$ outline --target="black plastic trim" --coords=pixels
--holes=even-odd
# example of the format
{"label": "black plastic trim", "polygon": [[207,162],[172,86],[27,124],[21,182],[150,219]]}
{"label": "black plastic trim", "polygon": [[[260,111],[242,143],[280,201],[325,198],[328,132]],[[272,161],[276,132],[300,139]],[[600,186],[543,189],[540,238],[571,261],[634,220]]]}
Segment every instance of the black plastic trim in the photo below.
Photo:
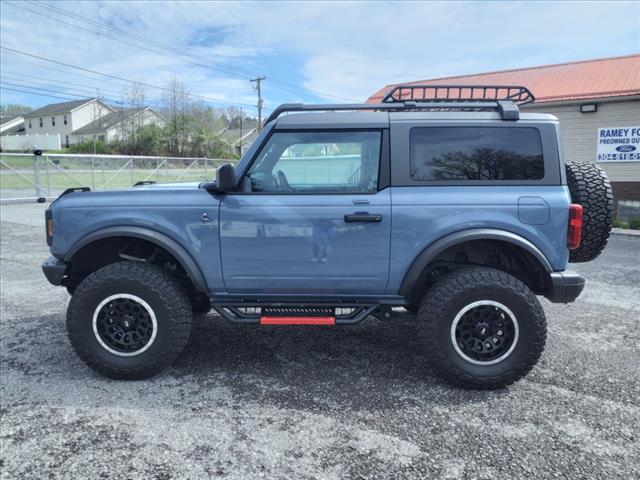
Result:
{"label": "black plastic trim", "polygon": [[201,271],[197,264],[188,252],[176,241],[166,235],[151,229],[134,226],[114,226],[98,230],[91,233],[84,237],[71,248],[64,257],[65,262],[70,262],[73,256],[83,247],[95,241],[111,237],[133,237],[149,241],[165,249],[178,260],[193,283],[198,292],[208,292],[207,284]]}
{"label": "black plastic trim", "polygon": [[76,192],[87,192],[91,191],[90,187],[72,187],[67,189],[60,194],[58,198],[62,197],[68,194]]}
{"label": "black plastic trim", "polygon": [[68,267],[67,263],[60,260],[53,256],[51,256],[43,262],[42,267],[43,272],[48,281],[53,285],[58,286],[62,284],[62,281],[66,273]]}
{"label": "black plastic trim", "polygon": [[550,301],[554,303],[569,303],[575,301],[582,291],[585,285],[585,278],[573,271],[565,271],[563,272],[554,272],[550,274],[550,287],[545,297]]}
{"label": "black plastic trim", "polygon": [[523,248],[531,254],[543,267],[550,274],[553,270],[548,260],[542,252],[532,243],[528,240],[514,233],[502,230],[483,228],[460,231],[450,234],[434,242],[427,247],[418,255],[405,275],[399,291],[400,295],[408,295],[411,291],[414,285],[419,279],[425,268],[441,253],[447,249],[455,245],[474,240],[499,240],[508,242]]}
{"label": "black plastic trim", "polygon": [[330,305],[341,306],[346,303],[351,304],[372,304],[402,306],[406,304],[406,300],[403,296],[393,295],[347,295],[307,294],[291,295],[260,293],[259,294],[243,293],[234,293],[230,294],[218,292],[212,294],[212,304],[241,304],[245,306],[274,305],[278,304],[303,305]]}

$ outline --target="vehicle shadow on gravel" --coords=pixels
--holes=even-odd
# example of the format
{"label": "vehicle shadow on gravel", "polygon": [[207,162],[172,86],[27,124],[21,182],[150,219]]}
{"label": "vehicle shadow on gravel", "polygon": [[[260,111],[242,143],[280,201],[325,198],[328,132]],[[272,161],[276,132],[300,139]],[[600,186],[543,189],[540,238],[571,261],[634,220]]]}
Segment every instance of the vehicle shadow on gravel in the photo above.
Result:
{"label": "vehicle shadow on gravel", "polygon": [[214,315],[195,317],[192,337],[184,352],[170,369],[152,378],[138,381],[120,381],[108,379],[93,371],[77,357],[67,339],[64,315],[54,315],[24,318],[13,335],[3,335],[0,353],[4,382],[12,384],[36,402],[44,388],[47,394],[42,400],[77,407],[85,407],[103,399],[107,391],[111,407],[130,408],[133,394],[139,408],[150,408],[167,399],[176,404],[193,407],[193,403],[213,400],[238,404],[263,403],[278,407],[317,412],[339,409],[389,411],[428,403],[436,407],[479,402],[509,394],[509,389],[495,392],[468,391],[449,386],[433,376],[416,340],[414,320],[409,314],[386,322],[370,318],[353,327],[266,327],[232,324]]}
{"label": "vehicle shadow on gravel", "polygon": [[[432,401],[436,404],[468,403],[487,400],[487,392],[466,391],[445,384],[433,375],[416,339],[415,319],[408,315],[384,322],[371,317],[357,326],[331,327],[266,327],[232,324],[212,315],[196,318],[191,342],[176,363],[171,373],[176,376],[191,375],[205,384],[212,380],[229,388],[235,397],[246,397],[252,400],[270,401],[289,408],[318,409],[337,407],[379,409],[396,408],[417,402]],[[506,394],[508,389],[492,395]]]}

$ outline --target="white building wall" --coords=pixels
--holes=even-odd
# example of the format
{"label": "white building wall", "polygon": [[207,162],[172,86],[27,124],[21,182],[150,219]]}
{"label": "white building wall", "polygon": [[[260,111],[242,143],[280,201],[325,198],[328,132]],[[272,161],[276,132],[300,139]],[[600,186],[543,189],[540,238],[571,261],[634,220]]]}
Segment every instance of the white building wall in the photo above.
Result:
{"label": "white building wall", "polygon": [[[96,101],[90,103],[74,110],[71,114],[71,130],[76,130],[113,112],[114,110]],[[71,144],[79,142],[78,137],[70,135],[70,142]]]}
{"label": "white building wall", "polygon": [[34,149],[49,150],[59,150],[61,147],[61,138],[59,134],[24,134],[22,135],[4,135],[0,136],[0,143],[2,150],[25,151],[33,151]]}
{"label": "white building wall", "polygon": [[[575,104],[553,105],[536,105],[523,107],[527,112],[549,113],[558,117],[560,121],[560,127],[565,160],[572,161],[596,161],[598,128],[640,126],[640,97],[625,101],[587,100]],[[601,162],[600,164],[606,172],[612,182],[640,182],[640,162],[625,161],[627,162]],[[581,113],[580,104],[590,104],[597,103],[597,112],[589,113]]]}
{"label": "white building wall", "polygon": [[[59,134],[63,146],[68,135],[70,144],[74,143],[71,132],[113,111],[113,110],[103,104],[94,101],[71,111],[45,115],[25,115],[25,133],[29,135],[50,135]],[[40,119],[42,119],[42,128],[40,125]],[[67,120],[65,125],[65,115]]]}
{"label": "white building wall", "polygon": [[[150,125],[154,124],[161,128],[165,126],[165,120],[153,111],[145,110],[116,125],[105,132],[100,132],[100,134],[105,134],[108,143],[109,142],[122,139],[122,137],[128,135],[131,129],[132,122],[137,127]],[[139,118],[142,114],[142,119]]]}

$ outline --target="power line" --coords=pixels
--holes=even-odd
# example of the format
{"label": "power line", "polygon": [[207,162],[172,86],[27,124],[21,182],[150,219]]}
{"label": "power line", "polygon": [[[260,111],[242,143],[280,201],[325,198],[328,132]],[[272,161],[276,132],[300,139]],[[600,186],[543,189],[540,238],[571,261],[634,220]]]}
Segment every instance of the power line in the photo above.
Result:
{"label": "power line", "polygon": [[33,95],[59,99],[66,100],[75,100],[75,99],[67,97],[63,97],[54,95],[44,94],[33,92],[31,92],[19,89],[7,87],[2,87],[2,90],[8,90]]}
{"label": "power line", "polygon": [[[210,63],[206,64],[187,62],[208,69],[212,68],[211,63],[218,65],[218,69],[230,75],[243,78],[250,75],[247,71],[204,56],[185,53],[179,49],[166,44],[149,39],[145,37],[127,32],[109,25],[74,13],[66,10],[39,2],[31,1],[30,3],[60,15],[66,16],[82,22],[109,30],[119,35],[127,37],[144,44],[158,47],[163,50],[153,50],[137,45],[133,45],[120,39],[109,36],[109,38],[140,48],[146,49],[155,53],[171,57],[176,58],[176,54],[180,56],[183,62],[185,57],[197,60],[202,59]],[[277,87],[289,91],[300,92],[317,96],[333,98],[353,103],[358,102],[352,99],[290,84],[277,78],[271,77],[271,82],[281,87]],[[5,2],[13,6],[50,19],[68,24],[97,35],[101,35],[101,33],[59,20],[51,17],[43,13],[24,8],[23,6],[9,2]],[[166,50],[174,51],[174,55],[167,54]]]}
{"label": "power line", "polygon": [[[159,86],[129,79],[97,71],[58,61],[30,53],[7,47],[0,45],[0,49],[6,50],[11,52],[64,66],[82,71],[91,73],[105,77],[140,85],[151,88],[158,89],[164,91],[170,92],[169,88]],[[212,97],[204,96],[190,93],[189,96],[206,100],[213,103],[218,103],[255,108],[255,106],[249,104],[237,102],[233,102]]]}
{"label": "power line", "polygon": [[[41,63],[31,62],[25,59],[19,58],[11,58],[9,62],[16,62],[29,65],[35,66],[41,69],[49,70],[62,73],[66,75],[72,75],[75,77],[80,77],[89,79],[94,81],[105,82],[106,80],[102,79],[76,72],[70,72],[66,70],[59,69],[52,66],[43,64]],[[115,85],[120,86],[124,88],[130,88],[130,85],[122,83],[110,82],[111,85]],[[33,76],[28,74],[18,73],[18,75]]]}
{"label": "power line", "polygon": [[[57,83],[42,77],[40,77],[24,74],[14,74],[11,72],[3,71],[0,76],[8,79],[14,81],[26,82],[41,85],[69,90],[73,90],[66,86],[57,84]],[[111,89],[81,84],[75,84],[71,87],[76,91],[86,90],[94,92],[97,90],[117,95],[124,99],[125,97],[122,93]],[[46,82],[42,82],[35,80],[25,79],[21,77],[33,77],[33,78],[46,80]]]}
{"label": "power line", "polygon": [[[4,80],[0,80],[0,84],[9,85],[13,87],[19,87],[58,94],[60,94],[75,97],[82,99],[93,98],[97,98],[98,94],[91,95],[90,97],[85,93],[73,93],[69,91],[60,91],[59,89],[36,86],[27,85],[23,83],[16,83]],[[99,95],[102,100],[118,105],[124,104],[123,100],[119,100],[109,97],[103,95]]]}

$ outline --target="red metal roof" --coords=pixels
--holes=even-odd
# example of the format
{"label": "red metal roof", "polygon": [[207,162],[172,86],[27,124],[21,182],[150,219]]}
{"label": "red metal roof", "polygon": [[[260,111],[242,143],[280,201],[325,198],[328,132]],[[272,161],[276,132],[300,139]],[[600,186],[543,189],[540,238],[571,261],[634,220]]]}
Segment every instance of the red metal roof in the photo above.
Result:
{"label": "red metal roof", "polygon": [[447,77],[388,85],[369,97],[368,103],[378,103],[391,88],[400,85],[422,84],[489,85],[521,85],[530,89],[536,98],[536,103],[552,102],[633,95],[640,95],[640,54],[525,68],[506,70],[469,75]]}

